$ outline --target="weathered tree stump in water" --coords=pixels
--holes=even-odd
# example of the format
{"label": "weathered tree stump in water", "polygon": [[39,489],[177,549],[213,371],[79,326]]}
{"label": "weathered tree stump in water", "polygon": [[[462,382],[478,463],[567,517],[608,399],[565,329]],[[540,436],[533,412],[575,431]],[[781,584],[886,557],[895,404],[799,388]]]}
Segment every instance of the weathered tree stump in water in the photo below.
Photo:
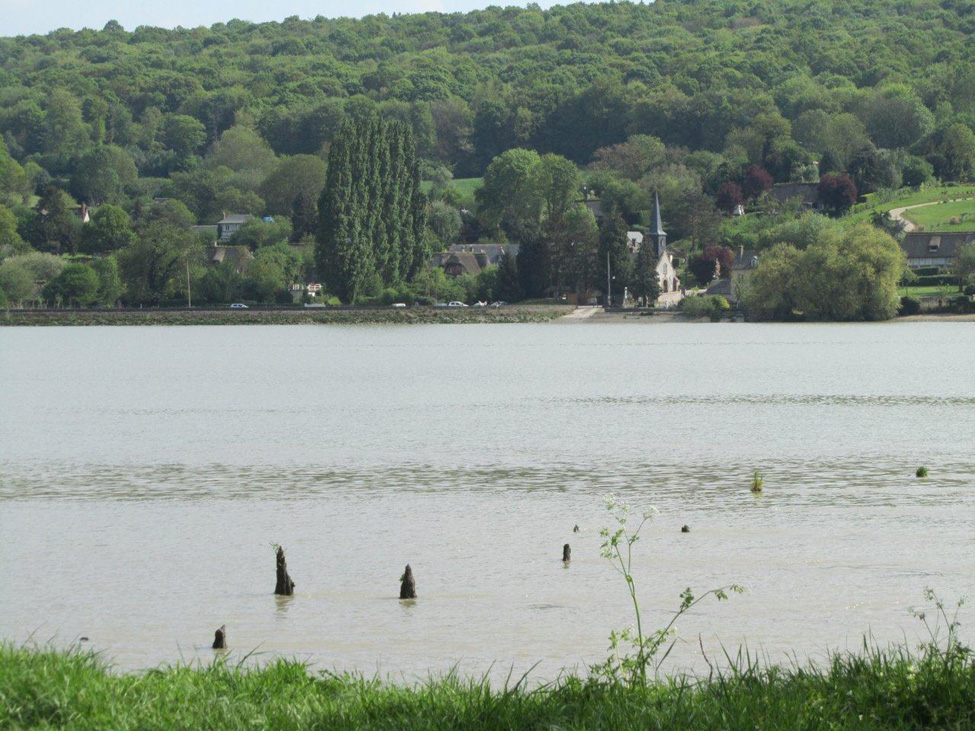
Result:
{"label": "weathered tree stump in water", "polygon": [[683,533],[689,533],[690,531],[690,527],[686,524],[682,526],[681,531]]}
{"label": "weathered tree stump in water", "polygon": [[570,544],[566,543],[563,547],[563,551],[562,558],[563,562],[569,562],[571,558],[571,549]]}
{"label": "weathered tree stump in water", "polygon": [[413,599],[417,598],[414,576],[410,565],[407,564],[403,575],[401,579],[400,599]]}
{"label": "weathered tree stump in water", "polygon": [[226,640],[226,629],[224,624],[218,629],[216,630],[212,647],[214,649],[226,649],[227,645]]}
{"label": "weathered tree stump in water", "polygon": [[574,525],[573,532],[576,533],[580,532],[580,529],[578,525],[576,525],[578,524]]}
{"label": "weathered tree stump in water", "polygon": [[277,595],[289,596],[293,595],[295,585],[288,574],[286,561],[284,552],[282,547],[278,546],[276,553],[276,585],[274,593]]}

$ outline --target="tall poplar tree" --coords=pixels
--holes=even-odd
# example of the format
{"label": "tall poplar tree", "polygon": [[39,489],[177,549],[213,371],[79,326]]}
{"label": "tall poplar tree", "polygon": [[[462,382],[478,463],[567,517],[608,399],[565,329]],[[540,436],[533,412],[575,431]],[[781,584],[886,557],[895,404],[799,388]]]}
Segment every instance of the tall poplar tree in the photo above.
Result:
{"label": "tall poplar tree", "polygon": [[319,202],[319,221],[316,252],[317,265],[329,292],[336,294],[344,301],[352,303],[362,294],[363,285],[377,275],[385,285],[393,285],[416,275],[427,256],[423,242],[426,212],[424,197],[420,189],[419,165],[411,130],[400,122],[368,117],[359,121],[345,123],[331,145],[326,183]]}

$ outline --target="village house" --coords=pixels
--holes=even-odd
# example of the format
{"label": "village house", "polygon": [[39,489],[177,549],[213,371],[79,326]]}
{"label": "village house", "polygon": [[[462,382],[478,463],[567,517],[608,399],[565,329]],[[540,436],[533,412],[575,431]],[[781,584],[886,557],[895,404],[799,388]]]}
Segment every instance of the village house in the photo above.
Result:
{"label": "village house", "polygon": [[911,270],[926,267],[935,267],[950,268],[954,266],[962,246],[968,243],[975,242],[975,231],[963,232],[940,233],[934,232],[910,232],[903,235],[900,245],[906,256],[908,266]]}
{"label": "village house", "polygon": [[223,217],[217,224],[217,236],[218,240],[223,241],[229,240],[231,236],[241,228],[252,216],[248,214],[228,214],[224,213]]}
{"label": "village house", "polygon": [[447,251],[437,253],[433,255],[428,263],[428,268],[442,268],[447,276],[458,276],[466,274],[475,276],[485,269],[491,266],[497,266],[505,255],[516,257],[519,251],[519,245],[513,244],[482,244],[468,245],[451,245]]}
{"label": "village house", "polygon": [[209,266],[219,266],[228,262],[238,273],[242,273],[246,268],[249,262],[256,259],[249,248],[245,246],[222,246],[215,243],[205,248],[205,263]]}

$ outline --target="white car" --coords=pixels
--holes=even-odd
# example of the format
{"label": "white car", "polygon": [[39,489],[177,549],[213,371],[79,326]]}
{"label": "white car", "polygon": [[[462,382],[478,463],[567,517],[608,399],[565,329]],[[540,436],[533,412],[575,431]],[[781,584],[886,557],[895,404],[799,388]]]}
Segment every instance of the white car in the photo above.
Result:
{"label": "white car", "polygon": [[248,309],[248,305],[241,303],[234,303],[230,305],[231,310],[232,309]]}
{"label": "white car", "polygon": [[394,303],[390,305],[390,307],[395,308],[405,308],[408,306],[404,303]]}
{"label": "white car", "polygon": [[467,307],[469,306],[464,303],[459,301],[450,301],[447,306],[450,307]]}

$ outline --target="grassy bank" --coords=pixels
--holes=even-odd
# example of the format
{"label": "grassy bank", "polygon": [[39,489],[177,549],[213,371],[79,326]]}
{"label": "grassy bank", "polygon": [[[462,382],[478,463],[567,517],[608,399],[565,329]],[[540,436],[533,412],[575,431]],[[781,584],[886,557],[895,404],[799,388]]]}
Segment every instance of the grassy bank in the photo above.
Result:
{"label": "grassy bank", "polygon": [[509,306],[502,308],[386,308],[364,309],[200,310],[15,310],[0,313],[0,326],[141,325],[283,325],[306,324],[438,324],[547,322],[568,313],[573,308],[565,306]]}
{"label": "grassy bank", "polygon": [[218,664],[200,667],[163,668],[140,674],[113,674],[90,653],[19,649],[0,647],[0,728],[148,729],[153,728],[392,729],[614,729],[637,728],[684,729],[876,729],[969,728],[975,725],[975,666],[961,647],[950,653],[929,650],[915,657],[904,651],[866,652],[859,656],[836,656],[825,667],[761,668],[740,661],[738,669],[700,681],[687,678],[668,679],[645,687],[603,683],[568,677],[542,688],[497,688],[485,682],[446,677],[408,688],[355,677],[315,674],[300,664],[280,661],[254,671]]}

